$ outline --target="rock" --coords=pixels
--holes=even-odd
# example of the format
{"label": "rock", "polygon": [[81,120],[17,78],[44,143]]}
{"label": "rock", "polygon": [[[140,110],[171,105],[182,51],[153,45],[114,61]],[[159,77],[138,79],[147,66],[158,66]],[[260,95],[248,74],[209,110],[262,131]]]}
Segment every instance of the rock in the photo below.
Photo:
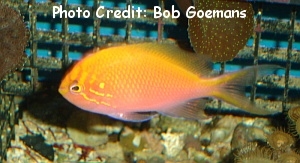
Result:
{"label": "rock", "polygon": [[[107,124],[101,122],[104,122],[100,120],[96,120],[101,118],[100,115],[95,114],[78,110],[80,111],[75,111],[70,117],[67,123],[67,132],[71,139],[77,144],[86,146],[95,147],[104,144],[108,142],[108,134],[105,129],[106,128]],[[96,128],[100,128],[103,130],[96,130]],[[109,133],[112,133],[110,129]],[[94,128],[93,129],[94,126],[98,126]],[[108,128],[112,126],[109,126]]]}

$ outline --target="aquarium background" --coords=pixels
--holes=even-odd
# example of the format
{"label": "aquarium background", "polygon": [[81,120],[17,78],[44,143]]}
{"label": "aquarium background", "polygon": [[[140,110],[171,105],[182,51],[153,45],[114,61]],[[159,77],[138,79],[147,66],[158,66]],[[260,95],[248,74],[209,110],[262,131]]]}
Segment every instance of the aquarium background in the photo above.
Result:
{"label": "aquarium background", "polygon": [[[289,109],[300,105],[300,52],[300,43],[299,4],[291,2],[269,1],[251,1],[255,13],[254,22],[262,27],[263,32],[254,32],[247,44],[232,61],[214,64],[214,70],[221,73],[235,71],[248,66],[259,64],[276,64],[286,68],[273,75],[267,76],[260,80],[252,87],[247,88],[247,94],[252,100],[275,111],[283,111],[283,113],[263,117],[259,117],[243,112],[225,103],[215,100],[210,102],[206,110],[208,114],[214,117],[210,122],[197,122],[161,116],[148,122],[142,123],[125,123],[110,119],[104,116],[90,114],[80,110],[67,102],[57,93],[58,84],[69,66],[77,60],[83,57],[84,53],[93,48],[116,42],[127,42],[131,43],[161,40],[171,38],[190,48],[187,30],[187,22],[186,18],[174,19],[154,19],[152,15],[144,19],[130,19],[66,18],[52,18],[52,5],[61,5],[65,8],[75,9],[79,6],[90,11],[102,5],[108,8],[124,8],[129,4],[140,7],[147,10],[147,14],[151,15],[154,4],[169,10],[173,4],[179,10],[174,1],[104,0],[63,0],[59,1],[33,0],[3,0],[5,4],[17,10],[24,18],[30,37],[25,52],[27,56],[23,69],[7,75],[1,83],[0,98],[1,142],[0,146],[1,160],[15,161],[17,160],[42,162],[61,161],[77,161],[130,162],[235,162],[234,147],[235,141],[258,142],[260,147],[270,144],[270,137],[266,136],[276,129],[291,133],[294,141],[293,150],[299,147],[297,132],[297,128],[287,113]],[[267,157],[274,157],[269,151],[259,150]],[[89,142],[104,142],[95,147]],[[253,137],[247,137],[249,130],[253,131]],[[243,137],[234,138],[236,132]],[[112,149],[121,154],[112,154]],[[222,148],[224,152],[216,152]],[[230,127],[225,124],[234,124]],[[161,151],[156,153],[150,150]],[[157,24],[162,21],[162,25]]]}

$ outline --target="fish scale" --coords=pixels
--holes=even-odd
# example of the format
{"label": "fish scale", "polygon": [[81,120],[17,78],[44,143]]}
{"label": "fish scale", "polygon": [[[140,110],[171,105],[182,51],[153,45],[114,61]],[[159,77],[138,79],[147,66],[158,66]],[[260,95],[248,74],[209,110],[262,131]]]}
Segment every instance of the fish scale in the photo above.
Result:
{"label": "fish scale", "polygon": [[[148,68],[141,65],[145,65],[141,63],[137,65],[143,66],[141,67],[137,67],[133,69],[132,66],[128,67],[114,68],[111,75],[107,76],[120,76],[124,75],[123,78],[116,79],[104,78],[105,84],[107,80],[108,81],[113,81],[116,88],[109,91],[116,92],[117,95],[115,96],[117,101],[124,101],[124,103],[134,103],[135,99],[140,99],[142,98],[149,99],[147,103],[144,103],[145,106],[154,104],[152,103],[157,103],[157,99],[161,97],[161,96],[168,97],[172,91],[167,89],[177,89],[171,86],[174,85],[179,85],[181,84],[172,83],[167,79],[171,79],[162,73],[157,74],[150,71],[156,71],[156,69],[164,70],[159,65],[151,70],[147,69]],[[131,73],[125,73],[129,71],[134,71]],[[157,91],[157,88],[160,88],[161,91]],[[177,88],[178,90],[182,90],[182,88]],[[151,64],[146,62],[145,64]],[[167,71],[165,69],[165,74]],[[175,74],[170,74],[171,76]],[[144,101],[143,99],[139,101]],[[149,66],[154,67],[154,66]]]}
{"label": "fish scale", "polygon": [[150,119],[153,115],[148,112],[155,112],[176,117],[183,117],[191,119],[197,119],[206,118],[202,110],[205,105],[205,100],[200,99],[204,97],[214,97],[225,101],[252,113],[264,115],[271,113],[267,110],[264,110],[258,107],[249,100],[243,94],[243,88],[248,84],[254,83],[256,79],[256,74],[263,74],[279,68],[278,66],[272,65],[264,65],[250,68],[233,73],[226,74],[216,77],[209,77],[211,70],[210,60],[204,56],[183,50],[178,46],[174,44],[164,43],[139,43],[141,44],[124,45],[107,48],[93,53],[85,57],[73,66],[63,79],[60,86],[59,91],[68,101],[85,110],[110,116],[118,119],[130,121],[142,121]]}

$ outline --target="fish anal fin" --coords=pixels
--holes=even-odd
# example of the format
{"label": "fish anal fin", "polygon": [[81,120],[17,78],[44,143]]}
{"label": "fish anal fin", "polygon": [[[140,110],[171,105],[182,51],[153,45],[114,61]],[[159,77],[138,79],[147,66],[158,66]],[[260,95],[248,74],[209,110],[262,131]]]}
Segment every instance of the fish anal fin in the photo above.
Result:
{"label": "fish anal fin", "polygon": [[203,99],[193,99],[182,104],[174,107],[165,109],[162,111],[158,111],[162,114],[167,115],[173,117],[182,117],[187,119],[196,120],[204,120],[210,118],[210,117],[205,114],[204,111],[204,110],[207,100]]}
{"label": "fish anal fin", "polygon": [[141,122],[149,120],[158,113],[150,112],[127,112],[125,113],[117,113],[107,115],[113,118],[118,119],[125,121],[134,122]]}

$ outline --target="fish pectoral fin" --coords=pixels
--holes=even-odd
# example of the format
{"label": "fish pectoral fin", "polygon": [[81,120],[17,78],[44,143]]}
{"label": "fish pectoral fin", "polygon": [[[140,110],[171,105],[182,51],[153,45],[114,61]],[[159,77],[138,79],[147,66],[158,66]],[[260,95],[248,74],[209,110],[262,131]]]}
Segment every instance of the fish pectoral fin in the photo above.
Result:
{"label": "fish pectoral fin", "polygon": [[119,113],[109,114],[108,116],[112,117],[113,118],[122,120],[132,122],[141,122],[149,120],[154,116],[158,114],[154,112],[127,112],[125,113]]}
{"label": "fish pectoral fin", "polygon": [[204,111],[207,100],[203,99],[194,99],[180,105],[170,108],[166,109],[162,111],[159,111],[159,113],[170,116],[175,117],[181,117],[194,120],[204,120],[210,118],[210,117],[205,114]]}

